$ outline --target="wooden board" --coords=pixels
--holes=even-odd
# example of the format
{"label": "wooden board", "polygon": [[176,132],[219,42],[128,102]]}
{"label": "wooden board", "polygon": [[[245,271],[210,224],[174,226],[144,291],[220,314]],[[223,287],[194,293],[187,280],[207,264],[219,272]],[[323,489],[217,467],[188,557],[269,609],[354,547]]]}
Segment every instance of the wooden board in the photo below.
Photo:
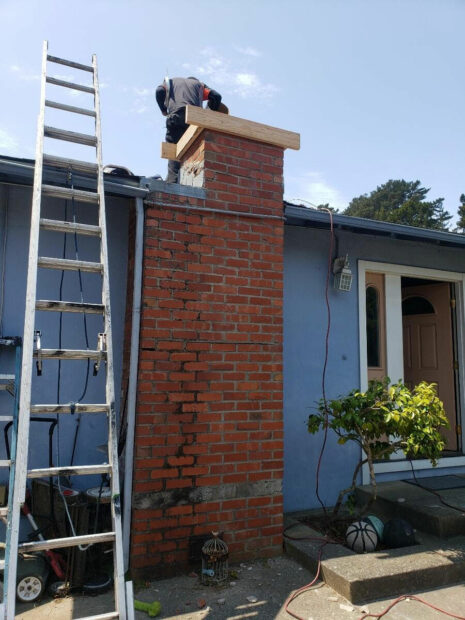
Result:
{"label": "wooden board", "polygon": [[223,114],[193,106],[186,106],[186,122],[191,125],[226,133],[282,147],[300,150],[300,134],[232,116]]}
{"label": "wooden board", "polygon": [[176,160],[177,158],[176,153],[177,149],[177,145],[173,143],[162,142],[161,145],[161,158],[172,160]]}
{"label": "wooden board", "polygon": [[161,143],[161,158],[180,161],[182,157],[198,136],[205,129],[210,129],[224,133],[234,135],[285,148],[300,149],[300,134],[232,116],[193,106],[186,106],[186,121],[190,126],[177,144]]}
{"label": "wooden board", "polygon": [[191,124],[176,145],[177,147],[176,155],[178,160],[184,155],[195,140],[202,132],[204,128]]}
{"label": "wooden board", "polygon": [[163,142],[161,144],[161,157],[165,159],[180,161],[182,157],[197,137],[204,129],[191,124],[191,126],[186,131],[180,139],[179,142],[175,144]]}

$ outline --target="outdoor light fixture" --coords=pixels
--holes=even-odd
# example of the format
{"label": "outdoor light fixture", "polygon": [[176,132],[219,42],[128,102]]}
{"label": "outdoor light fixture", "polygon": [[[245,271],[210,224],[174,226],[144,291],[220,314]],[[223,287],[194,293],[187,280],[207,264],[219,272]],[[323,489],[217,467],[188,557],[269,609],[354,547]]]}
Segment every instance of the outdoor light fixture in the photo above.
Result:
{"label": "outdoor light fixture", "polygon": [[352,273],[349,265],[348,254],[344,257],[339,257],[334,259],[333,263],[334,285],[334,289],[342,291],[350,292],[352,281]]}

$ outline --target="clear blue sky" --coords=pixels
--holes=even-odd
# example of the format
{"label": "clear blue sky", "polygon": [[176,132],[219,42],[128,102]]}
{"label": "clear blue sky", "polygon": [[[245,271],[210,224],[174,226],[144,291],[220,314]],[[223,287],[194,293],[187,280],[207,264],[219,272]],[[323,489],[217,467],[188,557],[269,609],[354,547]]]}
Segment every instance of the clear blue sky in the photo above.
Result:
{"label": "clear blue sky", "polygon": [[[165,174],[166,162],[158,157],[165,123],[154,102],[154,89],[168,70],[170,77],[194,75],[221,92],[232,114],[301,133],[302,150],[285,152],[285,197],[302,198],[314,203],[326,202],[343,209],[354,196],[369,192],[390,178],[419,179],[430,191],[429,198],[445,197],[445,207],[455,215],[461,193],[465,192],[465,54],[464,50],[465,0],[173,0],[101,0],[72,2],[52,0],[0,0],[2,97],[0,105],[0,154],[33,158],[39,99],[39,81],[42,41],[48,39],[50,54],[88,63],[93,52],[97,53],[102,90],[103,162],[123,165],[140,175]],[[58,66],[49,73],[76,79],[74,72]],[[67,101],[84,106],[86,94],[72,97],[69,92]]]}

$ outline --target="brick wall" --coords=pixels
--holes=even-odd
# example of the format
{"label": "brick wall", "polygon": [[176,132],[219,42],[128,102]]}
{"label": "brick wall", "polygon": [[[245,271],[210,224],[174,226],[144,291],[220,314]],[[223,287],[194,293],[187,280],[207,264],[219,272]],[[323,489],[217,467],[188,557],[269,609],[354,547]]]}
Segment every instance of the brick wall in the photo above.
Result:
{"label": "brick wall", "polygon": [[132,523],[131,566],[135,575],[164,575],[186,567],[190,537],[221,530],[234,560],[278,554],[282,544],[282,485],[283,463],[282,385],[282,280],[283,258],[282,181],[283,149],[206,130],[186,155],[183,165],[183,181],[206,188],[202,198],[169,192],[169,187],[152,194],[146,212],[143,294],[136,427]]}

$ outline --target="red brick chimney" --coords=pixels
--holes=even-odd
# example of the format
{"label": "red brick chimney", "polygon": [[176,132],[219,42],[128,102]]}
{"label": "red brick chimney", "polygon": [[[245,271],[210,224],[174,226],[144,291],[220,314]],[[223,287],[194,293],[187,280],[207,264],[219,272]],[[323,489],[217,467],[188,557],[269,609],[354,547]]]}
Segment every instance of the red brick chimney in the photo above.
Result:
{"label": "red brick chimney", "polygon": [[166,575],[186,568],[191,554],[199,553],[199,538],[215,530],[222,532],[233,561],[270,556],[282,550],[283,415],[282,408],[283,171],[283,152],[285,147],[298,148],[298,135],[191,107],[187,117],[191,127],[178,145],[165,145],[166,152],[181,159],[181,185],[162,184],[146,201],[142,307],[134,465],[131,555],[131,567],[134,575]]}

